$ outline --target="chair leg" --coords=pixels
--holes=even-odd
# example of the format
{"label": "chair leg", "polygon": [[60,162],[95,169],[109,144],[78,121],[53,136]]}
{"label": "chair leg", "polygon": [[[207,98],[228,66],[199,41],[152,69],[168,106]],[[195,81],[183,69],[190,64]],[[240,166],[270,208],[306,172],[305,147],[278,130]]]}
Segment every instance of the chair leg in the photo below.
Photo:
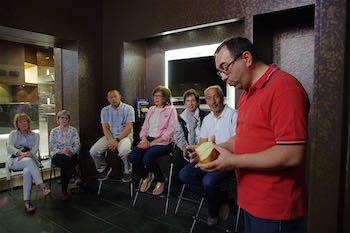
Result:
{"label": "chair leg", "polygon": [[99,181],[99,186],[97,195],[99,196],[101,192],[102,186],[103,181]]}
{"label": "chair leg", "polygon": [[182,189],[179,197],[178,198],[178,199],[175,210],[175,215],[177,215],[178,211],[179,208],[181,203],[184,191],[186,186],[185,185],[184,183],[182,186]]}
{"label": "chair leg", "polygon": [[52,175],[53,169],[51,165],[50,174],[50,176],[49,187],[51,191],[52,181]]}
{"label": "chair leg", "polygon": [[132,198],[134,194],[133,181],[134,180],[131,180],[130,185],[130,192],[131,198]]}
{"label": "chair leg", "polygon": [[201,200],[195,216],[194,215],[194,219],[190,230],[190,233],[192,233],[194,229],[196,223],[199,216],[200,211],[204,201],[204,197],[202,198],[201,199]]}
{"label": "chair leg", "polygon": [[172,163],[170,163],[169,176],[169,180],[167,193],[166,198],[165,210],[164,215],[167,215],[168,210],[169,202],[171,187],[172,180],[173,170],[174,164]]}
{"label": "chair leg", "polygon": [[60,182],[56,179],[58,179],[56,175],[56,165],[53,169],[54,178],[55,182],[59,184]]}
{"label": "chair leg", "polygon": [[11,185],[11,180],[12,179],[8,180],[8,185],[9,195],[12,196],[13,190],[12,183]]}
{"label": "chair leg", "polygon": [[41,165],[40,170],[43,181],[44,179],[43,166],[44,165]]}
{"label": "chair leg", "polygon": [[140,190],[142,183],[142,179],[140,179],[139,185],[137,190],[136,191],[132,206],[134,207],[136,203]]}
{"label": "chair leg", "polygon": [[234,232],[237,233],[238,231],[239,222],[240,216],[240,211],[241,209],[239,205],[238,207],[237,213],[236,217],[235,228]]}

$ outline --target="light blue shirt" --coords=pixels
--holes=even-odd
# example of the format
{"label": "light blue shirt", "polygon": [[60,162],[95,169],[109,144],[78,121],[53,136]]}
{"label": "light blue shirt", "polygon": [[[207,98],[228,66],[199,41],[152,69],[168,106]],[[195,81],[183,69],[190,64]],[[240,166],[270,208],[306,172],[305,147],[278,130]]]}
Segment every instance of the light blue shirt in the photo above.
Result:
{"label": "light blue shirt", "polygon": [[12,130],[9,136],[8,146],[7,144],[7,149],[9,156],[17,154],[20,148],[26,147],[30,148],[32,155],[36,155],[38,151],[39,147],[39,134],[36,133],[32,131],[29,131],[27,137],[24,137],[19,130]]}
{"label": "light blue shirt", "polygon": [[[115,109],[110,105],[109,105],[105,107],[101,110],[101,123],[104,123],[108,124],[113,137],[116,138],[125,128],[127,123],[131,122],[135,122],[135,115],[133,107],[127,104],[120,102],[120,104],[117,109]],[[128,136],[132,141],[133,139],[133,131],[132,129],[130,133]]]}

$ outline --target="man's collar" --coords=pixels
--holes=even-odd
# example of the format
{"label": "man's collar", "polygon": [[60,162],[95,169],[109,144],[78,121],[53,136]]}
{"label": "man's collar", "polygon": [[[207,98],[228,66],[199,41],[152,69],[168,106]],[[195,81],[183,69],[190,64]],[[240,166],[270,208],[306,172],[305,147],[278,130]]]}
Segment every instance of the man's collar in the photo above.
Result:
{"label": "man's collar", "polygon": [[264,74],[263,74],[253,86],[254,87],[257,89],[259,89],[263,88],[266,84],[271,78],[272,74],[279,68],[274,64],[271,64]]}

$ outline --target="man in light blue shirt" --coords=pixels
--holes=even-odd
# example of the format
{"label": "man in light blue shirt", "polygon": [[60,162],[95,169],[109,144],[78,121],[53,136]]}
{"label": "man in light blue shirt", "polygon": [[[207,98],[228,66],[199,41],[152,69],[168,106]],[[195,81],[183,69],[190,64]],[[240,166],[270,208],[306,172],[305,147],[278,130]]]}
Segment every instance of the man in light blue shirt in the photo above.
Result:
{"label": "man in light blue shirt", "polygon": [[132,174],[130,163],[128,159],[128,155],[131,149],[133,138],[133,124],[135,121],[135,116],[133,107],[122,102],[120,93],[116,90],[110,90],[107,95],[107,99],[110,105],[104,107],[101,111],[101,122],[104,136],[95,143],[90,150],[90,154],[95,163],[96,169],[99,173],[99,182],[107,179],[112,170],[108,165],[104,156],[105,151],[108,149],[113,151],[117,151],[123,162],[124,168],[123,182],[131,182]]}

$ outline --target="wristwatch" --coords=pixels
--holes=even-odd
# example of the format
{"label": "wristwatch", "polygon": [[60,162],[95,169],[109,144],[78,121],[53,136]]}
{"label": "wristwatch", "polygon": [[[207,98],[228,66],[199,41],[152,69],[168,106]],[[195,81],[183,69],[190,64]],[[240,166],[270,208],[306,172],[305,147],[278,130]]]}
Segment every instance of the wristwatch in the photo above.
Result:
{"label": "wristwatch", "polygon": [[121,141],[117,136],[116,138],[117,142],[120,142]]}

